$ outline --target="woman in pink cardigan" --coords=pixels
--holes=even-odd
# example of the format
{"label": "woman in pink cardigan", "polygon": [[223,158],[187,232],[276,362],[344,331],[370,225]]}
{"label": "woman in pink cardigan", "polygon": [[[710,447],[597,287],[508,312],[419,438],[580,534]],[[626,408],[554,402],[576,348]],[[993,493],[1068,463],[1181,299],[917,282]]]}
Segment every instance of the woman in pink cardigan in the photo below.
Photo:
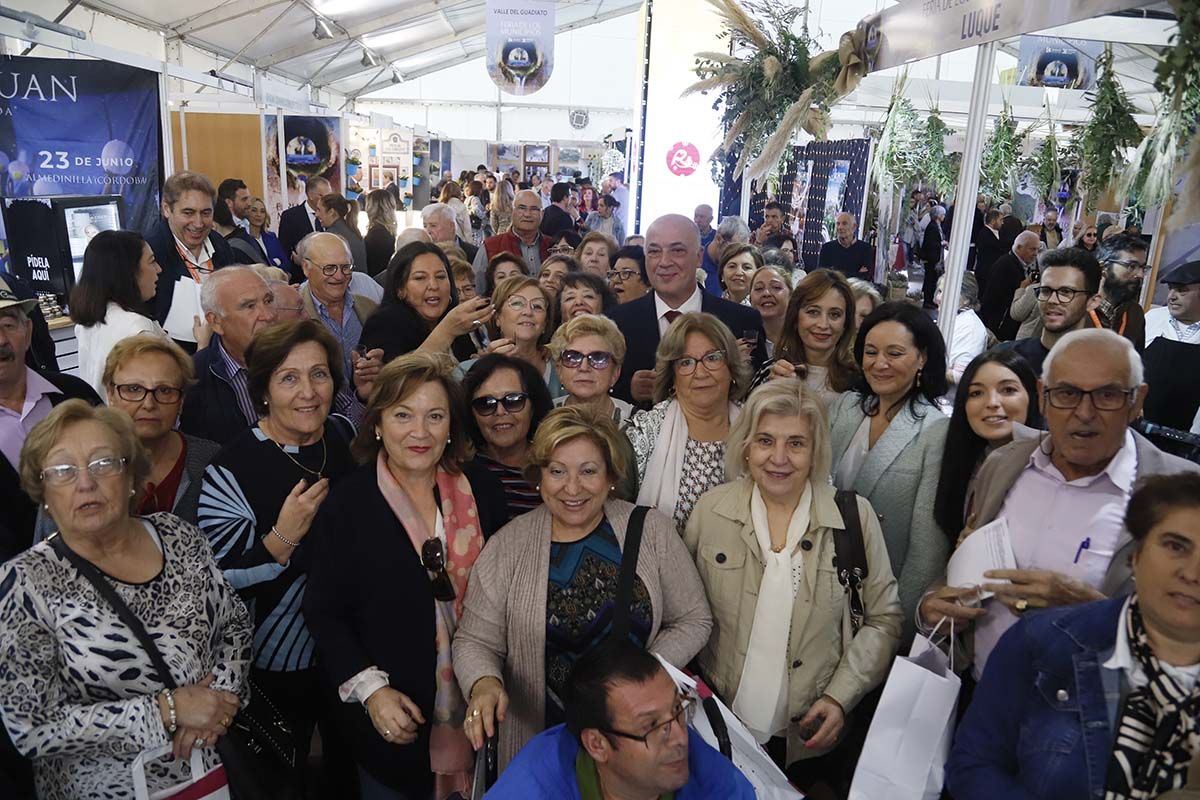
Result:
{"label": "woman in pink cardigan", "polygon": [[[552,411],[540,425],[532,443],[527,478],[539,486],[544,505],[511,521],[489,541],[474,566],[453,648],[454,669],[463,693],[469,698],[465,730],[477,749],[499,724],[500,769],[538,732],[564,721],[560,692],[575,661],[605,637],[613,627],[616,591],[629,519],[635,506],[612,497],[628,467],[616,438],[621,436],[609,418],[571,405]],[[695,566],[671,521],[651,508],[645,517],[630,602],[624,609],[629,638],[678,666],[686,664],[708,641],[712,616]]]}

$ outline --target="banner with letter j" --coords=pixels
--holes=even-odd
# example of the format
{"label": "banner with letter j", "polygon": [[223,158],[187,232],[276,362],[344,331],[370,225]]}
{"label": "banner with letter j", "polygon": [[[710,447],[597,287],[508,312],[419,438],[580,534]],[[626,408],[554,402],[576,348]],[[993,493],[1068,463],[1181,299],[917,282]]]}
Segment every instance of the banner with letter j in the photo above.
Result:
{"label": "banner with letter j", "polygon": [[542,88],[549,79],[553,70],[555,27],[555,4],[550,0],[486,0],[486,36],[487,70],[494,83],[504,92],[517,96],[532,94]]}
{"label": "banner with letter j", "polygon": [[5,56],[0,64],[0,197],[119,194],[124,197],[129,230],[147,231],[159,216],[158,205],[162,160],[158,79],[156,73],[106,61]]}

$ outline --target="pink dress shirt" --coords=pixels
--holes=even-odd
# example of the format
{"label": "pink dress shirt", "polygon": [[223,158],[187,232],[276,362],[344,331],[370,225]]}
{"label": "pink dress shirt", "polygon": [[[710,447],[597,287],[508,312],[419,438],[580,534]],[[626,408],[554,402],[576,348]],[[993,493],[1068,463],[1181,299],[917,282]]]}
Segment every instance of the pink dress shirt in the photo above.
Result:
{"label": "pink dress shirt", "polygon": [[57,388],[35,371],[26,367],[26,391],[24,404],[20,413],[6,407],[0,406],[0,451],[13,467],[18,471],[20,453],[27,435],[34,426],[48,416],[53,407],[47,395],[59,392]]}

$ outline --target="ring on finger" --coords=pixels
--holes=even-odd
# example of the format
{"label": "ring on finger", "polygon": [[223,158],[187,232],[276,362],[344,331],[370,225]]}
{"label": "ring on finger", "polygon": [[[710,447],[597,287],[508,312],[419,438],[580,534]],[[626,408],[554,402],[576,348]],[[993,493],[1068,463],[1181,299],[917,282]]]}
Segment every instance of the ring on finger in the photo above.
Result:
{"label": "ring on finger", "polygon": [[393,735],[391,731],[385,728],[384,733],[385,737],[389,737],[389,739]]}
{"label": "ring on finger", "polygon": [[206,741],[204,737],[197,737],[194,741],[194,746],[198,747],[202,747],[205,745]]}
{"label": "ring on finger", "polygon": [[1014,607],[1018,614],[1022,614],[1029,609],[1029,601],[1024,598],[1020,598],[1015,602]]}

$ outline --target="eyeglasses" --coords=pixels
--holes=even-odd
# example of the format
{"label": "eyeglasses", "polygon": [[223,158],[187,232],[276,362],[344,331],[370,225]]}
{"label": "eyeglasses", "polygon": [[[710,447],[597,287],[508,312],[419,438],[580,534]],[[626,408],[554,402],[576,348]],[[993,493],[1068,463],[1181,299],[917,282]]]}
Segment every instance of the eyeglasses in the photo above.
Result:
{"label": "eyeglasses", "polygon": [[122,473],[127,462],[126,458],[115,456],[109,456],[93,460],[84,467],[80,467],[73,464],[52,465],[42,469],[39,475],[44,482],[51,485],[62,486],[71,484],[76,481],[81,470],[86,469],[93,478],[108,477]]}
{"label": "eyeglasses", "polygon": [[456,599],[456,592],[453,584],[446,570],[445,548],[441,538],[431,538],[423,542],[421,550],[422,566],[429,572],[434,574],[431,581],[434,598],[440,601],[451,601]]}
{"label": "eyeglasses", "polygon": [[669,742],[672,729],[675,724],[685,727],[691,722],[695,708],[695,700],[689,696],[681,696],[677,706],[671,718],[653,727],[643,735],[635,735],[609,728],[599,728],[604,733],[635,741],[641,741],[649,750],[653,744],[656,748],[662,746]]}
{"label": "eyeglasses", "polygon": [[1150,264],[1134,260],[1118,260],[1114,259],[1103,262],[1107,265],[1114,265],[1121,266],[1133,271],[1151,271],[1152,268]]}
{"label": "eyeglasses", "polygon": [[1137,390],[1114,386],[1106,386],[1091,390],[1084,390],[1068,385],[1046,388],[1043,392],[1050,406],[1057,409],[1074,409],[1078,407],[1085,396],[1090,397],[1093,407],[1098,410],[1111,411],[1123,409],[1133,398]]}
{"label": "eyeglasses", "polygon": [[572,254],[575,250],[568,244],[553,245],[549,250],[550,253],[555,254]]}
{"label": "eyeglasses", "polygon": [[1086,290],[1067,287],[1057,287],[1039,286],[1036,290],[1036,295],[1039,301],[1045,302],[1048,301],[1053,297],[1059,302],[1065,304],[1070,304],[1077,295],[1088,295]]}
{"label": "eyeglasses", "polygon": [[327,277],[331,277],[339,271],[343,274],[349,275],[353,272],[354,264],[328,264],[322,265],[307,257],[303,259],[317,265],[323,275]]}
{"label": "eyeglasses", "polygon": [[119,397],[128,402],[141,402],[148,394],[152,394],[157,403],[165,405],[173,405],[179,402],[182,396],[182,389],[171,386],[160,386],[152,388],[136,384],[121,384],[114,387]]}
{"label": "eyeglasses", "polygon": [[674,365],[676,372],[681,375],[689,375],[695,372],[697,365],[702,363],[707,371],[712,372],[716,371],[725,363],[726,355],[723,350],[714,350],[707,353],[698,359],[690,356],[686,356],[675,360]]}
{"label": "eyeglasses", "polygon": [[593,370],[605,370],[613,360],[613,353],[605,351],[597,351],[586,353],[571,349],[562,351],[559,360],[562,365],[572,369],[579,368],[585,359]]}
{"label": "eyeglasses", "polygon": [[502,403],[507,413],[515,413],[521,411],[525,406],[529,398],[528,394],[524,392],[511,392],[500,397],[488,396],[481,396],[474,398],[471,402],[471,409],[480,416],[490,416],[495,414]]}
{"label": "eyeglasses", "polygon": [[507,301],[506,306],[510,309],[520,312],[529,309],[535,313],[545,313],[547,310],[547,304],[541,300],[528,301],[520,297],[514,297]]}
{"label": "eyeglasses", "polygon": [[628,269],[623,269],[621,270],[611,270],[607,272],[607,277],[610,282],[618,279],[623,282],[631,280],[636,277],[640,277],[640,273],[638,270]]}

